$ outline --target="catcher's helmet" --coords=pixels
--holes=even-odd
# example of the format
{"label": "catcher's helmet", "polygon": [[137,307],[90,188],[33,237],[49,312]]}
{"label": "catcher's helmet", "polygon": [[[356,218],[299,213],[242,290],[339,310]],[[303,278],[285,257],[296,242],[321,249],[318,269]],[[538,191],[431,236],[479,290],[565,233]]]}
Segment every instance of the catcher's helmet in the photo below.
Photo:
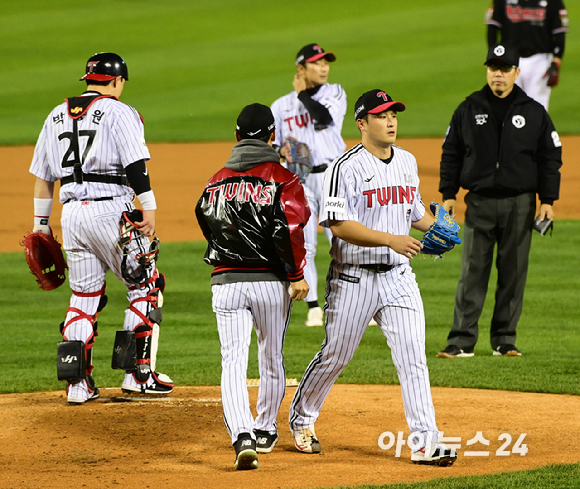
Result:
{"label": "catcher's helmet", "polygon": [[114,53],[106,52],[98,53],[89,58],[86,65],[86,73],[80,80],[108,81],[118,76],[122,76],[126,80],[128,80],[128,71],[126,63],[120,56]]}

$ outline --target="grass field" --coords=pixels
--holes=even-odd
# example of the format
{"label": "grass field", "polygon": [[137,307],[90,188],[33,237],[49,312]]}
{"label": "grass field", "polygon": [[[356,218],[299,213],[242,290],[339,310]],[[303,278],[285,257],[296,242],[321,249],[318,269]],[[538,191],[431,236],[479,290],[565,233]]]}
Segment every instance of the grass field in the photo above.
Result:
{"label": "grass field", "polygon": [[[0,104],[0,144],[34,143],[47,113],[65,97],[75,95],[85,86],[77,81],[84,72],[84,62],[96,51],[118,51],[128,62],[130,80],[122,99],[137,108],[145,118],[148,141],[200,141],[230,139],[236,116],[244,105],[257,101],[268,104],[291,90],[295,55],[302,46],[314,41],[337,53],[338,61],[332,65],[330,81],[342,84],[348,95],[349,109],[342,136],[353,137],[359,135],[351,116],[355,99],[366,90],[380,87],[406,103],[408,108],[399,136],[443,136],[456,106],[470,93],[486,84],[482,64],[486,55],[484,14],[490,0],[416,0],[412,2],[370,0],[364,3],[344,0],[296,1],[272,3],[261,0],[217,0],[210,2],[183,0],[143,0],[99,1],[97,6],[69,0],[32,0],[25,2],[6,2],[0,15],[0,43],[3,47]],[[567,39],[560,86],[553,93],[550,112],[560,133],[580,133],[580,124],[575,114],[580,110],[577,88],[580,83],[580,39],[576,21],[580,13],[580,0],[566,0],[571,26]]]}
{"label": "grass field", "polygon": [[[424,300],[427,323],[426,347],[432,385],[554,393],[580,394],[578,352],[580,348],[580,337],[577,332],[577,319],[580,315],[577,292],[580,287],[580,276],[568,272],[578,267],[578,259],[569,243],[580,241],[580,228],[576,221],[558,222],[553,238],[534,235],[530,268],[523,315],[518,328],[518,345],[525,355],[520,358],[498,358],[491,355],[489,332],[495,276],[492,277],[488,300],[481,319],[480,338],[473,358],[450,361],[435,358],[436,352],[444,347],[453,312],[454,296],[460,264],[460,251],[456,250],[436,262],[424,256],[414,259],[413,264]],[[159,363],[161,370],[170,374],[178,385],[216,385],[220,383],[220,353],[209,284],[210,267],[203,262],[204,242],[162,244],[159,267],[168,277],[160,346]],[[0,303],[3,311],[2,340],[0,344],[0,368],[4,373],[0,385],[0,392],[14,392],[61,389],[64,385],[55,378],[56,341],[60,341],[58,326],[63,319],[70,294],[68,286],[49,292],[39,290],[27,270],[23,254],[3,254],[5,279],[0,286]],[[338,380],[345,383],[397,384],[398,380],[384,337],[378,328],[369,328],[354,358]],[[126,306],[122,284],[110,275],[108,282],[109,303],[99,317],[99,335],[94,349],[95,377],[101,386],[118,386],[122,374],[109,368],[115,330],[122,329],[123,311]],[[285,347],[287,377],[300,378],[324,338],[324,329],[303,327],[307,307],[301,302],[295,304]],[[323,297],[324,278],[329,260],[327,244],[319,245],[320,296]],[[254,338],[248,376],[258,378],[257,352]]]}

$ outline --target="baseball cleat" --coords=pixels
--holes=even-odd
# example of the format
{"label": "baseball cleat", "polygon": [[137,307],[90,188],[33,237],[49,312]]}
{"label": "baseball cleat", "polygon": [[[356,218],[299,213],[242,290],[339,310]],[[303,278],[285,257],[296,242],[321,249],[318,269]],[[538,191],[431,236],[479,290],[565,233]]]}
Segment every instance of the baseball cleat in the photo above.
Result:
{"label": "baseball cleat", "polygon": [[445,349],[439,352],[435,357],[442,358],[447,358],[468,357],[473,357],[474,355],[473,348],[467,348],[461,349],[454,345],[448,345]]}
{"label": "baseball cleat", "polygon": [[273,449],[278,441],[279,437],[277,433],[271,435],[269,432],[261,430],[253,430],[256,437],[256,449],[257,453],[270,453]]}
{"label": "baseball cleat", "polygon": [[297,431],[293,431],[295,445],[298,450],[305,453],[321,453],[321,445],[317,438],[315,434],[314,427],[312,427]]}
{"label": "baseball cleat", "polygon": [[306,326],[311,327],[323,326],[323,312],[321,307],[314,307],[309,309],[307,319],[305,323]]}
{"label": "baseball cleat", "polygon": [[429,448],[425,447],[418,451],[412,453],[411,458],[412,462],[418,464],[431,465],[435,465],[443,467],[450,466],[457,460],[457,455],[455,450],[446,448],[444,444],[438,443],[432,443]]}
{"label": "baseball cleat", "polygon": [[121,387],[122,391],[129,394],[134,393],[144,394],[163,395],[169,394],[173,391],[174,387],[173,381],[166,375],[158,372],[151,372],[148,383],[142,384],[137,382],[133,373],[128,373],[125,375],[125,379]]}
{"label": "baseball cleat", "polygon": [[256,448],[256,441],[252,439],[250,433],[241,433],[238,437],[237,441],[233,444],[236,454],[236,459],[234,466],[236,470],[249,470],[258,468],[258,458]]}
{"label": "baseball cleat", "polygon": [[[92,381],[92,377],[88,376],[90,381],[87,384],[87,380],[82,380],[74,384],[70,383],[67,386],[67,400],[70,405],[79,405],[99,398],[100,392],[98,388],[94,387],[94,382]],[[93,387],[89,390],[89,384]]]}
{"label": "baseball cleat", "polygon": [[512,344],[504,344],[499,346],[493,351],[493,355],[496,356],[522,356],[522,353]]}

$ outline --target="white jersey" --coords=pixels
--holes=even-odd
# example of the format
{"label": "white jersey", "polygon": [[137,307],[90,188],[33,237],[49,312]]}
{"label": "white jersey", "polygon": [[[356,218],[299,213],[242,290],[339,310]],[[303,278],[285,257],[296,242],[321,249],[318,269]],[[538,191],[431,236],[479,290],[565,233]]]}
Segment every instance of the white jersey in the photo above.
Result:
{"label": "white jersey", "polygon": [[333,121],[328,127],[316,131],[311,117],[305,106],[298,98],[298,94],[294,91],[280,98],[273,103],[271,109],[275,118],[276,130],[276,139],[273,143],[281,147],[286,137],[293,137],[299,141],[307,144],[311,153],[311,159],[313,166],[330,163],[346,150],[346,145],[341,135],[343,121],[347,108],[347,100],[345,90],[338,84],[331,84],[325,83],[311,98],[325,106],[331,114]]}
{"label": "white jersey", "polygon": [[[362,144],[358,144],[333,163],[325,173],[323,196],[320,215],[320,226],[329,227],[329,220],[344,221],[356,221],[371,229],[396,235],[408,235],[412,222],[420,220],[425,215],[425,208],[419,192],[419,180],[416,159],[411,153],[397,146],[392,146],[392,155],[388,162],[384,162],[367,151]],[[397,265],[409,262],[408,258],[395,252],[390,247],[364,247],[352,244],[335,237],[332,242],[331,255],[337,262],[357,265],[366,264],[384,264]]]}
{"label": "white jersey", "polygon": [[[52,182],[73,174],[73,161],[75,149],[81,159],[83,173],[124,176],[124,168],[138,160],[150,160],[150,154],[145,141],[143,123],[138,112],[132,107],[113,98],[104,98],[94,101],[85,114],[77,120],[77,135],[75,138],[74,121],[69,115],[66,102],[56,107],[48,116],[38,139],[30,169],[31,173],[44,180]],[[129,186],[93,182],[84,182],[80,184],[70,183],[60,187],[60,200],[62,204],[70,199],[79,200],[92,200],[104,197],[127,197],[133,201],[134,191]],[[94,96],[95,92],[87,92],[82,96]]]}

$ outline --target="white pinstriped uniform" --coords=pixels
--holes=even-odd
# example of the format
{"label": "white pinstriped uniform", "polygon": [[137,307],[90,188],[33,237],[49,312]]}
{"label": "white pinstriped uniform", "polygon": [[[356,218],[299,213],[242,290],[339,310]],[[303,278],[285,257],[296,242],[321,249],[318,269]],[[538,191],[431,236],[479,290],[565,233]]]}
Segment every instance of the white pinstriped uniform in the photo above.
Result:
{"label": "white pinstriped uniform", "polygon": [[[92,317],[96,312],[100,296],[87,297],[79,294],[94,294],[104,288],[106,272],[110,269],[129,287],[133,287],[122,277],[121,269],[122,253],[116,248],[122,211],[135,209],[132,201],[136,195],[129,186],[90,182],[68,183],[60,188],[60,201],[64,204],[61,219],[63,234],[63,247],[67,253],[70,286],[73,292],[64,324],[69,324],[64,333],[67,340],[80,340],[86,343],[93,335],[93,325],[86,319],[72,321],[79,314],[71,309],[77,309]],[[79,154],[83,156],[83,172],[110,175],[125,175],[124,168],[139,160],[149,160],[150,156],[144,137],[143,123],[135,109],[115,99],[105,98],[94,102],[83,117],[78,120],[79,139]],[[63,103],[55,108],[48,116],[38,139],[30,169],[31,173],[44,180],[52,182],[73,174],[73,165],[66,162],[73,157],[65,157],[71,144],[73,121],[67,114],[67,104]],[[132,331],[142,320],[127,308],[123,328]],[[154,284],[145,287],[127,291],[127,298],[130,302],[146,296]],[[146,316],[151,306],[149,302],[143,301],[132,305]],[[127,259],[127,269],[134,276],[136,260]],[[149,250],[149,241],[141,236],[142,252]],[[99,201],[93,199],[113,196],[113,200]]]}
{"label": "white pinstriped uniform", "polygon": [[[326,397],[339,375],[352,358],[372,317],[376,320],[387,340],[400,381],[406,417],[412,435],[420,433],[436,441],[438,437],[425,354],[425,323],[422,299],[408,259],[387,247],[363,247],[351,244],[335,237],[332,242],[331,254],[333,258],[327,278],[326,337],[319,352],[308,367],[292,402],[290,413],[290,426],[294,431],[314,426]],[[322,210],[320,220],[322,226],[329,227],[329,220],[353,220],[375,230],[401,235],[408,235],[413,221],[420,220],[426,212],[420,194],[416,160],[410,153],[396,146],[392,146],[392,158],[387,164],[370,153],[359,143],[338,159],[325,173]],[[378,264],[397,265],[391,271],[378,273],[356,266],[363,264]]]}
{"label": "white pinstriped uniform", "polygon": [[[281,146],[285,138],[293,137],[309,146],[313,166],[329,164],[345,151],[346,145],[341,135],[342,127],[347,108],[347,99],[345,91],[339,84],[326,84],[322,85],[312,99],[324,105],[329,111],[334,122],[324,130],[315,130],[311,117],[305,106],[298,98],[298,94],[294,91],[280,98],[273,103],[271,109],[275,118],[276,130],[276,139],[274,144]],[[324,173],[315,173],[308,176],[304,185],[305,193],[312,212],[311,217],[304,231],[307,264],[304,270],[305,278],[310,287],[310,291],[305,300],[309,302],[318,300],[317,286],[318,278],[314,262],[318,235],[318,216],[320,212],[320,206]],[[331,240],[331,233],[325,230],[327,238]]]}
{"label": "white pinstriped uniform", "polygon": [[[222,367],[221,384],[225,426],[232,439],[232,444],[236,442],[240,433],[251,433],[255,429],[277,434],[276,417],[285,393],[285,371],[283,353],[283,345],[291,311],[291,301],[288,291],[289,282],[267,281],[257,282],[237,282],[212,286],[212,304],[216,317],[222,357]],[[258,341],[258,353],[260,372],[268,372],[268,375],[262,375],[256,407],[257,417],[253,419],[251,411],[246,383],[248,359],[252,328],[255,328]]]}

